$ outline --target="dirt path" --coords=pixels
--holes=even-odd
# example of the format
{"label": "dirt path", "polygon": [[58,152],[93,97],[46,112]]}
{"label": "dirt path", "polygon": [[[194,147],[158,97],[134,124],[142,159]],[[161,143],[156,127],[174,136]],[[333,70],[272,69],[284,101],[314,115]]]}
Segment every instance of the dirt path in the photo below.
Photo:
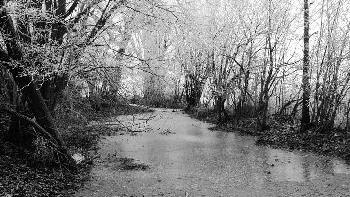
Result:
{"label": "dirt path", "polygon": [[350,196],[350,167],[341,160],[299,152],[291,152],[254,145],[255,138],[217,131],[212,131],[208,129],[211,125],[190,118],[181,112],[173,112],[169,110],[158,110],[153,114],[157,116],[146,123],[137,119],[146,119],[148,115],[142,114],[137,117],[127,116],[119,118],[128,125],[134,123],[134,129],[140,128],[149,131],[132,135],[108,136],[101,140],[99,153],[100,158],[96,160],[92,173],[92,177],[85,187],[76,193],[76,197],[91,196],[111,197],[122,196],[240,196]]}

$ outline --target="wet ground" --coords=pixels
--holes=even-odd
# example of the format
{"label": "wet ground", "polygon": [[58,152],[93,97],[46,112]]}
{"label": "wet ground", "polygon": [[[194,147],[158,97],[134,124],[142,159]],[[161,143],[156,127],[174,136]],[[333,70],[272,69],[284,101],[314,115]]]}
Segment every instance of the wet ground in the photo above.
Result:
{"label": "wet ground", "polygon": [[[233,133],[208,130],[212,125],[191,118],[181,112],[175,112],[159,109],[155,113],[121,117],[117,119],[127,125],[133,125],[133,129],[146,132],[105,137],[100,144],[99,157],[92,171],[91,180],[87,182],[84,188],[77,192],[75,196],[104,196],[108,197],[127,196],[224,196],[350,196],[350,167],[343,160],[301,152],[291,152],[255,145],[255,137],[243,136]],[[151,120],[146,121],[150,116],[154,116]],[[108,123],[113,126],[113,121]]]}

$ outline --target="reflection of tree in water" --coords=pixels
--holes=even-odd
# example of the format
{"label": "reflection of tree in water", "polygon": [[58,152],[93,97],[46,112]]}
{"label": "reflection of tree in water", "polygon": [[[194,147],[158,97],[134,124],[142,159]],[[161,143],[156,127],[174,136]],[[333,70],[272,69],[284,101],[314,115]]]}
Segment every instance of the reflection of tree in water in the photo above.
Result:
{"label": "reflection of tree in water", "polygon": [[333,160],[333,169],[335,174],[350,174],[350,167],[343,161],[337,160]]}
{"label": "reflection of tree in water", "polygon": [[334,174],[333,164],[332,159],[328,158],[323,158],[325,159],[320,158],[322,159],[320,160],[318,168],[321,170],[318,170],[326,174]]}
{"label": "reflection of tree in water", "polygon": [[275,149],[269,149],[268,152],[268,158],[267,163],[272,166],[271,167],[271,178],[275,180],[276,181],[287,181],[304,182],[305,180],[303,174],[302,158],[298,155],[291,152],[284,151]]}
{"label": "reflection of tree in water", "polygon": [[276,181],[285,181],[306,182],[310,182],[315,179],[325,177],[329,175],[333,175],[336,168],[340,171],[341,167],[337,167],[333,159],[316,155],[289,152],[275,149],[270,149],[268,152],[269,156],[267,162],[271,167],[271,178]]}
{"label": "reflection of tree in water", "polygon": [[312,174],[310,174],[314,171],[311,169],[315,166],[313,165],[312,164],[312,158],[308,155],[307,155],[303,157],[302,165],[304,174],[305,181],[309,182],[312,178]]}

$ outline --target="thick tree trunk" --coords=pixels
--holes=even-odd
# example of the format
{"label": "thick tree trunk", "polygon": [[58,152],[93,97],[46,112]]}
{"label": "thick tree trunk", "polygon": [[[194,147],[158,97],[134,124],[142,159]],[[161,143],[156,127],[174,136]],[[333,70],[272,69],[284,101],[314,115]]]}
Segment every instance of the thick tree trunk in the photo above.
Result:
{"label": "thick tree trunk", "polygon": [[228,114],[225,109],[225,104],[224,106],[226,99],[223,98],[223,96],[217,96],[216,101],[216,108],[218,115],[218,119],[219,123],[226,123],[228,120]]}
{"label": "thick tree trunk", "polygon": [[30,110],[34,116],[36,121],[46,132],[50,134],[53,139],[55,144],[58,146],[58,150],[63,157],[60,158],[60,160],[68,165],[71,172],[76,172],[76,168],[75,161],[70,156],[61,139],[56,129],[53,119],[47,106],[37,86],[36,81],[29,81],[31,80],[29,76],[23,77],[19,77],[17,72],[12,72],[12,73],[19,88],[22,89],[25,98],[28,103]]}
{"label": "thick tree trunk", "polygon": [[40,91],[45,101],[52,116],[55,116],[54,111],[58,102],[63,96],[63,92],[66,87],[68,83],[68,74],[64,74],[58,75],[59,74],[54,74],[54,75],[51,79],[43,81]]}
{"label": "thick tree trunk", "polygon": [[303,75],[302,84],[303,88],[302,109],[301,128],[301,132],[305,132],[310,126],[310,115],[309,111],[310,93],[311,91],[309,79],[310,75],[309,70],[310,65],[309,64],[309,4],[308,0],[304,0],[304,47],[303,68]]}
{"label": "thick tree trunk", "polygon": [[50,133],[57,142],[59,146],[62,146],[63,144],[59,136],[55,127],[53,119],[47,106],[40,92],[37,87],[36,82],[32,82],[25,88],[24,89],[24,93],[27,98],[30,110],[31,110],[35,117],[37,122],[49,133]]}
{"label": "thick tree trunk", "polygon": [[267,120],[268,104],[269,101],[268,94],[265,90],[260,96],[259,101],[257,113],[257,129],[260,133],[261,132],[270,128],[268,126],[267,124]]}
{"label": "thick tree trunk", "polygon": [[[5,134],[4,138],[8,141],[21,148],[28,150],[33,150],[34,146],[33,147],[33,143],[35,136],[28,125],[17,118],[11,116],[10,125],[8,130]],[[5,70],[1,70],[0,73],[2,78],[0,82],[5,87],[4,92],[0,92],[3,95],[7,95],[6,103],[9,105],[14,106],[17,111],[25,112],[25,108],[24,103],[18,102],[21,100],[18,92],[17,87],[10,73]]]}
{"label": "thick tree trunk", "polygon": [[248,94],[249,80],[250,75],[250,71],[248,69],[248,71],[244,73],[244,83],[242,88],[241,86],[241,95],[236,109],[236,113],[237,117],[244,117],[249,116],[250,111],[249,111],[247,102],[248,98],[247,99]]}
{"label": "thick tree trunk", "polygon": [[194,76],[191,74],[190,74],[186,76],[185,86],[186,98],[187,105],[186,109],[188,110],[192,108],[197,106],[199,104],[201,95],[202,93],[202,85],[200,81]]}

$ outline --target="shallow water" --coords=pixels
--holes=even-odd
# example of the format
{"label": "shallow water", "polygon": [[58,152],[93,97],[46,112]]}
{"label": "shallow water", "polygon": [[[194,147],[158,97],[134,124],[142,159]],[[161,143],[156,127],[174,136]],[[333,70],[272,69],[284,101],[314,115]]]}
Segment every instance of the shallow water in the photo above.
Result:
{"label": "shallow water", "polygon": [[[337,196],[350,196],[350,167],[343,160],[301,152],[293,152],[254,145],[255,138],[236,134],[209,130],[212,125],[191,118],[181,112],[173,112],[169,110],[162,110],[158,109],[151,120],[145,121],[151,114],[143,114],[136,117],[126,116],[117,118],[127,125],[131,125],[137,130],[148,130],[134,136],[130,135],[108,136],[101,141],[99,153],[100,157],[92,171],[92,178],[87,183],[84,188],[77,192],[76,196],[188,196]],[[135,159],[135,163],[143,163],[149,165],[151,169],[143,170],[119,170],[115,161],[110,157],[125,157]]]}

